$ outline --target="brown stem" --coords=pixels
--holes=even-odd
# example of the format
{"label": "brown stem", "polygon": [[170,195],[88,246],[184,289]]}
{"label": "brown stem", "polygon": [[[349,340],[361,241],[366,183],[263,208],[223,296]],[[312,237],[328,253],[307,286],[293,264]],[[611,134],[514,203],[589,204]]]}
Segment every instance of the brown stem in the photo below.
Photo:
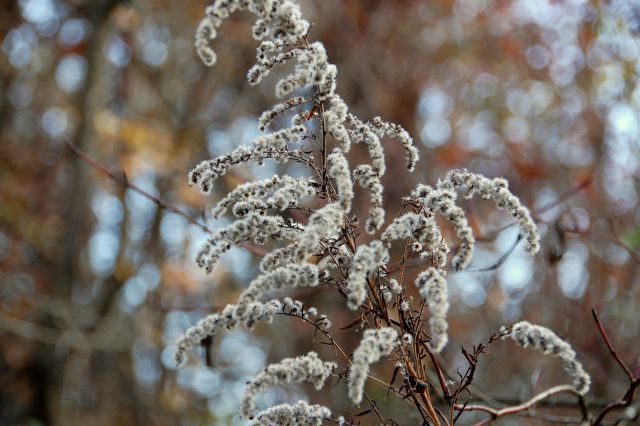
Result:
{"label": "brown stem", "polygon": [[500,417],[519,413],[528,410],[537,403],[549,397],[559,393],[567,392],[577,394],[576,390],[570,385],[560,385],[551,388],[534,396],[534,397],[527,401],[518,405],[508,407],[501,409],[497,409],[482,405],[477,405],[455,404],[454,409],[461,411],[482,411],[491,415],[491,417],[476,424],[476,426],[479,426],[487,424]]}
{"label": "brown stem", "polygon": [[604,340],[607,347],[610,353],[616,361],[624,371],[630,381],[633,381],[634,379],[633,375],[628,367],[625,362],[621,359],[619,355],[613,346],[600,320],[597,312],[595,308],[592,308],[592,314],[597,325],[599,331]]}
{"label": "brown stem", "polygon": [[[130,182],[125,175],[116,173],[110,170],[105,166],[97,162],[87,154],[77,147],[69,142],[65,142],[65,146],[74,154],[89,166],[105,175],[110,179],[126,188],[131,190],[152,201],[160,208],[164,210],[170,211],[182,217],[190,223],[198,227],[202,230],[208,233],[213,233],[213,230],[200,221],[192,217],[177,207],[162,200]],[[262,248],[256,247],[246,243],[242,243],[241,246],[251,252],[257,255],[262,256],[266,255],[268,252]]]}
{"label": "brown stem", "polygon": [[[440,422],[437,414],[433,406],[427,387],[426,386],[416,390],[421,397],[426,407],[427,412],[429,416],[436,426],[440,426]],[[416,377],[416,373],[411,364],[411,363],[406,362],[407,371],[411,376]]]}

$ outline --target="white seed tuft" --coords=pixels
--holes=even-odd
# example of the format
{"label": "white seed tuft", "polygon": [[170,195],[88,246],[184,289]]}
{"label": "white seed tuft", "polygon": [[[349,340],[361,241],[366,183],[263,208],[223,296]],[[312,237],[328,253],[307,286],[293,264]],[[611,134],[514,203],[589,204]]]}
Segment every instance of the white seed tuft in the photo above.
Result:
{"label": "white seed tuft", "polygon": [[398,343],[398,335],[395,329],[387,327],[378,329],[368,329],[364,331],[363,337],[359,345],[353,354],[353,360],[349,370],[349,374],[348,393],[349,397],[354,404],[359,404],[362,400],[364,390],[364,386],[369,372],[369,366],[392,352]]}
{"label": "white seed tuft", "polygon": [[415,284],[418,289],[421,296],[426,302],[430,312],[429,326],[431,338],[430,347],[436,353],[440,352],[448,342],[448,334],[447,336],[448,325],[446,317],[449,307],[447,284],[445,278],[438,269],[431,267],[419,275],[416,280]]}
{"label": "white seed tuft", "polygon": [[247,386],[241,404],[241,414],[245,417],[250,417],[254,407],[254,401],[257,396],[271,387],[289,383],[311,383],[318,391],[323,385],[326,380],[337,366],[334,362],[323,362],[314,351],[307,354],[294,358],[286,358],[277,363],[269,365],[260,371],[252,381]]}
{"label": "white seed tuft", "polygon": [[534,325],[526,321],[522,321],[513,325],[509,336],[521,346],[525,348],[530,346],[541,351],[545,354],[550,354],[560,358],[563,362],[565,371],[570,375],[573,381],[573,385],[577,392],[583,395],[587,393],[590,387],[591,379],[589,375],[584,369],[581,363],[577,361],[575,352],[570,345],[559,337],[551,330],[542,326]]}

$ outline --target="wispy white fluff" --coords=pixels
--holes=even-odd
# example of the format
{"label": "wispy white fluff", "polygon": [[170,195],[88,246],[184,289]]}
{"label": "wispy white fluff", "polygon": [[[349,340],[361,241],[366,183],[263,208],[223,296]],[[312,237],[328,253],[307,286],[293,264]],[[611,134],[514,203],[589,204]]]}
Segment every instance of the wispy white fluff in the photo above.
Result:
{"label": "wispy white fluff", "polygon": [[292,43],[298,40],[308,31],[309,23],[303,19],[298,5],[288,0],[218,0],[206,9],[206,16],[201,22],[196,32],[196,39],[195,44],[196,50],[201,59],[206,65],[211,66],[215,64],[217,58],[210,44],[217,37],[216,30],[231,13],[238,10],[247,10],[256,15],[257,19],[253,27],[253,36],[258,40],[270,38],[277,42],[286,43]]}
{"label": "wispy white fluff", "polygon": [[246,417],[250,417],[254,407],[254,401],[257,396],[271,387],[289,383],[311,383],[317,390],[321,389],[326,380],[337,366],[334,362],[323,362],[314,351],[307,354],[294,358],[286,358],[278,363],[272,364],[266,367],[258,373],[254,379],[247,386],[241,404],[241,414]]}
{"label": "wispy white fluff", "polygon": [[357,248],[350,266],[348,278],[346,284],[348,307],[353,310],[358,309],[366,299],[367,291],[367,286],[366,281],[370,274],[374,273],[378,267],[383,266],[388,260],[388,251],[380,241],[374,241],[368,245],[362,245]]}
{"label": "wispy white fluff", "polygon": [[411,238],[415,238],[418,231],[426,226],[426,218],[423,216],[413,212],[409,212],[396,218],[390,223],[382,234],[381,239],[387,246],[390,246],[393,241],[401,239]]}
{"label": "wispy white fluff", "polygon": [[398,295],[402,294],[404,290],[404,289],[398,281],[394,278],[390,279],[389,278],[388,285],[389,289],[393,294]]}
{"label": "wispy white fluff", "polygon": [[[265,77],[268,76],[273,66],[277,64],[283,64],[292,59],[304,54],[305,49],[298,47],[285,50],[279,50],[285,46],[281,45],[275,50],[270,49],[276,46],[273,42],[264,42],[257,48],[257,55],[258,63],[252,66],[247,73],[247,80],[252,85],[256,85],[262,82]],[[272,56],[268,54],[272,52]]]}
{"label": "wispy white fluff", "polygon": [[318,266],[324,269],[328,272],[335,270],[340,270],[346,274],[347,271],[352,262],[353,257],[353,253],[348,249],[346,245],[334,246],[331,245],[326,248],[327,256],[323,257],[318,263]]}
{"label": "wispy white fluff", "polygon": [[368,189],[370,201],[370,208],[368,217],[365,226],[365,231],[371,235],[383,226],[385,218],[385,211],[383,207],[383,187],[379,177],[373,170],[370,165],[359,165],[353,172],[354,180],[362,187]]}
{"label": "wispy white fluff", "polygon": [[353,173],[354,179],[360,186],[368,190],[371,205],[365,227],[366,232],[371,234],[380,229],[384,223],[385,211],[383,207],[383,186],[381,182],[381,178],[384,174],[386,170],[386,166],[384,158],[384,153],[378,133],[370,123],[364,123],[352,114],[348,114],[347,119],[349,126],[349,138],[352,143],[362,143],[366,145],[371,160],[371,164],[363,164],[355,168]]}
{"label": "wispy white fluff", "polygon": [[328,177],[335,179],[339,202],[342,209],[345,214],[351,210],[351,204],[353,197],[353,184],[350,173],[348,161],[339,148],[337,148],[327,157],[328,165]]}
{"label": "wispy white fluff", "polygon": [[413,144],[413,140],[407,131],[398,124],[390,123],[385,121],[380,117],[375,117],[372,122],[374,128],[378,133],[379,137],[388,136],[399,140],[407,153],[407,168],[409,171],[413,171],[419,159],[419,153],[417,149]]}
{"label": "wispy white fluff", "polygon": [[413,192],[412,195],[422,201],[425,209],[433,213],[439,214],[447,221],[453,225],[455,233],[461,241],[455,256],[453,257],[452,262],[453,267],[458,270],[467,267],[472,257],[475,244],[475,240],[474,236],[463,209],[455,204],[456,198],[456,193],[446,189],[435,189],[427,185],[420,184]]}
{"label": "wispy white fluff", "polygon": [[251,422],[250,424],[256,426],[271,426],[275,425],[282,426],[322,426],[323,420],[331,417],[331,410],[324,406],[316,404],[311,405],[304,401],[299,401],[295,404],[282,404],[271,407],[258,413]]}
{"label": "wispy white fluff", "polygon": [[335,79],[337,72],[335,65],[328,63],[326,52],[322,43],[314,42],[296,56],[297,63],[293,72],[280,80],[276,85],[276,96],[279,98],[284,98],[291,95],[295,90],[309,86],[315,85],[318,92],[318,96],[323,100],[335,90]]}
{"label": "wispy white fluff", "polygon": [[275,249],[270,252],[264,256],[260,263],[260,268],[261,272],[268,272],[273,270],[278,267],[286,264],[293,261],[294,256],[297,246],[294,244],[292,244],[287,246]]}
{"label": "wispy white fluff", "polygon": [[381,177],[386,172],[386,165],[384,159],[384,151],[378,133],[370,123],[365,123],[360,120],[353,114],[348,114],[347,119],[350,125],[350,138],[353,143],[362,143],[366,145],[371,162],[371,169],[376,176]]}
{"label": "wispy white fluff", "polygon": [[266,126],[279,115],[296,107],[306,102],[309,102],[309,99],[301,97],[295,97],[290,99],[285,102],[279,103],[275,105],[270,109],[262,113],[258,120],[260,130],[265,130]]}
{"label": "wispy white fluff", "polygon": [[362,400],[364,390],[364,386],[368,375],[370,365],[378,361],[383,357],[390,354],[398,344],[398,335],[396,330],[389,327],[377,329],[368,329],[364,331],[362,339],[359,345],[353,354],[352,363],[350,367],[348,377],[349,381],[348,386],[348,393],[349,397],[354,404],[359,404]]}
{"label": "wispy white fluff", "polygon": [[326,109],[323,117],[326,130],[331,134],[338,143],[341,150],[345,153],[349,152],[351,145],[348,129],[345,126],[345,120],[347,119],[348,107],[342,98],[336,94],[332,94],[327,97],[327,99],[330,106]]}
{"label": "wispy white fluff", "polygon": [[526,321],[522,321],[513,325],[509,336],[524,348],[529,346],[539,350],[546,354],[554,355],[562,360],[564,368],[573,380],[573,385],[578,393],[583,395],[587,393],[590,387],[591,379],[589,375],[584,369],[581,363],[577,361],[575,352],[570,345],[559,337],[551,330],[542,326],[534,325]]}
{"label": "wispy white fluff", "polygon": [[493,199],[498,207],[498,208],[506,210],[512,215],[519,225],[522,233],[526,241],[526,251],[532,255],[536,254],[540,248],[539,242],[540,238],[535,224],[528,209],[521,203],[519,199],[510,192],[508,188],[508,182],[502,178],[498,178],[490,179],[478,174],[472,173],[466,170],[452,170],[443,178],[439,180],[437,185],[439,189],[456,190],[465,190],[465,198],[472,198],[475,194],[479,194],[483,199]]}
{"label": "wispy white fluff", "polygon": [[312,287],[318,285],[318,270],[316,266],[311,264],[293,264],[278,268],[271,272],[263,274],[254,279],[246,289],[241,294],[237,303],[237,312],[241,315],[253,303],[260,300],[267,292],[304,287]]}
{"label": "wispy white fluff", "polygon": [[236,148],[230,153],[222,155],[214,159],[203,161],[192,170],[189,175],[189,181],[191,185],[198,185],[203,193],[207,194],[211,191],[214,181],[228,172],[233,166],[244,163],[253,162],[260,164],[267,159],[273,159],[280,162],[283,162],[290,158],[292,154],[287,148],[288,143],[299,141],[307,130],[302,126],[296,126],[279,130],[270,134],[260,136],[253,140],[249,146],[243,145]]}
{"label": "wispy white fluff", "polygon": [[202,319],[194,326],[188,329],[177,341],[177,350],[174,357],[177,364],[182,363],[186,352],[191,348],[199,344],[204,339],[215,334],[215,333],[224,328],[229,329],[241,326],[251,329],[256,323],[261,321],[270,322],[275,314],[282,311],[283,306],[281,302],[274,299],[265,303],[257,302],[252,303],[244,307],[241,314],[239,314],[236,305],[230,304],[225,307],[222,312],[212,314]]}
{"label": "wispy white fluff", "polygon": [[252,240],[257,243],[262,244],[268,239],[294,239],[296,231],[288,227],[283,226],[284,220],[278,216],[267,216],[254,212],[248,214],[244,217],[233,222],[229,225],[216,232],[204,245],[196,257],[196,263],[208,273],[212,272],[221,255],[230,249],[232,245],[245,241]]}
{"label": "wispy white fluff", "polygon": [[446,266],[447,256],[449,249],[445,242],[438,226],[431,214],[427,215],[410,212],[395,218],[387,227],[380,238],[388,248],[393,241],[401,239],[412,238],[415,240],[413,250],[421,254],[421,257],[431,256],[433,265],[444,271]]}
{"label": "wispy white fluff", "polygon": [[263,303],[259,301],[252,302],[242,301],[236,304],[229,304],[220,312],[209,315],[187,330],[176,342],[177,350],[174,356],[177,364],[181,364],[187,351],[193,347],[197,346],[207,337],[211,337],[223,329],[231,329],[239,327],[243,327],[250,330],[259,322],[271,323],[274,316],[280,314],[297,317],[311,321],[322,330],[330,330],[331,322],[325,314],[320,315],[315,307],[306,307],[303,302],[286,297],[281,301],[276,298]]}
{"label": "wispy white fluff", "polygon": [[415,282],[420,294],[427,304],[430,314],[429,324],[431,339],[429,345],[432,350],[437,353],[441,351],[446,345],[448,341],[448,334],[447,336],[448,325],[446,317],[449,307],[447,283],[440,270],[430,267],[419,275]]}
{"label": "wispy white fluff", "polygon": [[414,340],[412,335],[408,333],[404,333],[401,337],[401,341],[402,345],[407,346],[412,345]]}
{"label": "wispy white fluff", "polygon": [[343,211],[339,203],[330,203],[319,209],[310,216],[307,224],[304,230],[299,236],[296,241],[295,258],[299,261],[304,260],[312,251],[316,250],[321,239],[333,233],[338,233],[340,227],[342,223]]}
{"label": "wispy white fluff", "polygon": [[244,210],[235,213],[236,216],[244,216],[257,207],[251,200],[260,200],[264,209],[270,208],[280,210],[287,208],[297,207],[300,200],[307,196],[314,195],[316,192],[314,179],[308,178],[294,178],[287,176],[282,176],[274,175],[272,178],[254,182],[250,182],[240,185],[230,192],[221,200],[216,205],[212,210],[212,216],[216,218],[225,213],[229,208],[244,202]]}

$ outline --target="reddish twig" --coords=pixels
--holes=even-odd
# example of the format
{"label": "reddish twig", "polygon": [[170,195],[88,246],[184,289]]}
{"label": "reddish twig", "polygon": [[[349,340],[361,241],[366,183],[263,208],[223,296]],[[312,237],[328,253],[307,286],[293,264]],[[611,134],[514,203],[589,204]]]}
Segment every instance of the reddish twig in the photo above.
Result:
{"label": "reddish twig", "polygon": [[539,402],[556,394],[566,392],[577,394],[576,390],[570,385],[558,385],[538,394],[529,400],[521,404],[500,409],[496,409],[488,406],[480,405],[454,404],[455,409],[462,411],[480,411],[485,412],[491,415],[491,417],[476,424],[476,426],[479,426],[487,424],[498,418],[526,411]]}
{"label": "reddish twig", "polygon": [[633,401],[636,389],[640,386],[640,376],[631,381],[623,397],[611,403],[604,408],[600,413],[593,423],[594,426],[602,424],[603,421],[607,414],[613,411],[621,408],[625,408],[631,405]]}
{"label": "reddish twig", "polygon": [[600,320],[595,308],[592,308],[592,314],[597,325],[599,331],[604,340],[607,347],[610,353],[616,361],[624,371],[630,381],[633,381],[634,379],[633,375],[628,367],[624,361],[622,360],[613,346]]}
{"label": "reddish twig", "polygon": [[593,425],[600,425],[608,414],[613,411],[618,409],[627,407],[631,405],[633,401],[636,389],[640,386],[640,375],[635,378],[631,371],[626,364],[621,358],[615,349],[606,332],[599,318],[596,310],[592,307],[592,313],[600,333],[610,353],[626,374],[629,380],[629,385],[622,398],[612,402],[605,407],[594,420]]}
{"label": "reddish twig", "polygon": [[[66,147],[81,160],[94,169],[106,176],[113,181],[125,187],[152,201],[160,208],[176,214],[182,217],[190,223],[198,227],[202,230],[208,233],[213,233],[212,229],[202,222],[194,218],[177,207],[162,200],[130,182],[127,178],[125,174],[119,174],[110,170],[105,166],[99,163],[77,147],[69,142],[65,142]],[[266,250],[242,242],[241,246],[256,255],[263,256],[267,254]]]}

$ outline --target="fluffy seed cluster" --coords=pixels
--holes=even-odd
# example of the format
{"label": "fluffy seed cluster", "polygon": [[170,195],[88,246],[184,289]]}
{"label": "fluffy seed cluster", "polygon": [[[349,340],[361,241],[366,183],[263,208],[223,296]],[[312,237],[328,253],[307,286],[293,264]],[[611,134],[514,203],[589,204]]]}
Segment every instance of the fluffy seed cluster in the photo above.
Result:
{"label": "fluffy seed cluster", "polygon": [[421,184],[412,192],[412,198],[421,201],[427,210],[440,215],[446,220],[453,225],[456,235],[461,241],[456,254],[452,260],[452,266],[458,270],[463,269],[468,266],[474,251],[475,239],[463,209],[455,204],[458,190],[465,191],[465,198],[470,198],[479,193],[484,199],[493,199],[498,207],[506,210],[516,219],[527,242],[526,249],[532,256],[539,251],[539,235],[535,224],[527,208],[523,206],[519,199],[508,190],[507,181],[501,178],[490,179],[464,170],[455,170],[450,172],[443,178],[439,180],[435,188]]}
{"label": "fluffy seed cluster", "polygon": [[351,146],[351,142],[348,130],[345,126],[348,112],[348,107],[342,98],[334,93],[327,96],[327,100],[330,106],[323,115],[325,128],[333,137],[339,145],[340,149],[345,153],[349,153]]}
{"label": "fluffy seed cluster", "polygon": [[359,308],[366,299],[367,291],[367,286],[366,281],[372,273],[376,271],[378,267],[382,266],[387,262],[388,256],[388,251],[380,241],[374,241],[369,245],[362,245],[358,247],[353,257],[349,271],[349,275],[346,284],[349,309],[355,310]]}
{"label": "fluffy seed cluster", "polygon": [[241,412],[243,416],[250,417],[254,407],[254,401],[257,396],[271,387],[289,383],[310,383],[318,390],[322,388],[326,380],[331,374],[337,366],[335,363],[322,361],[314,351],[307,354],[294,358],[286,358],[277,363],[269,365],[259,372],[256,376],[247,386],[241,404]]}
{"label": "fluffy seed cluster", "polygon": [[341,149],[337,148],[327,157],[328,165],[328,176],[336,181],[336,190],[338,194],[340,206],[345,214],[351,210],[351,204],[353,197],[353,185],[348,162]]}
{"label": "fluffy seed cluster", "polygon": [[315,212],[309,217],[308,222],[303,231],[297,237],[295,245],[295,252],[294,256],[296,261],[304,261],[309,254],[318,249],[321,239],[329,236],[333,234],[337,234],[341,226],[344,212],[339,203],[334,202],[326,205]]}
{"label": "fluffy seed cluster", "polygon": [[466,170],[452,170],[443,178],[438,181],[437,188],[445,190],[463,190],[465,194],[465,198],[471,198],[478,193],[483,199],[493,199],[498,208],[506,210],[516,220],[527,243],[525,248],[528,253],[532,255],[536,254],[540,248],[539,242],[540,238],[534,221],[528,209],[522,204],[518,198],[509,191],[508,186],[508,181],[503,178],[498,178],[490,179],[478,174],[472,173]]}
{"label": "fluffy seed cluster", "polygon": [[397,124],[386,122],[380,117],[375,117],[371,123],[376,130],[379,137],[387,136],[396,139],[401,142],[407,154],[407,167],[409,171],[413,171],[419,158],[419,154],[417,148],[413,145],[413,140],[407,131]]}
{"label": "fluffy seed cluster", "polygon": [[260,300],[266,292],[303,287],[312,287],[318,285],[318,270],[316,266],[311,264],[294,264],[275,269],[274,271],[260,275],[250,283],[249,287],[242,292],[236,305],[236,311],[240,316],[253,303]]}
{"label": "fluffy seed cluster", "polygon": [[283,306],[279,300],[271,300],[265,303],[257,302],[251,303],[244,307],[241,313],[239,313],[236,305],[230,304],[225,307],[222,312],[212,314],[202,319],[194,326],[188,329],[176,342],[177,350],[174,357],[177,364],[181,364],[184,359],[186,352],[191,348],[200,344],[203,339],[214,335],[219,331],[223,329],[231,329],[240,326],[250,329],[257,323],[261,321],[271,322],[275,314],[282,312]]}
{"label": "fluffy seed cluster", "polygon": [[[419,185],[406,203],[412,210],[394,219],[377,239],[354,249],[343,233],[349,226],[345,219],[351,214],[355,183],[364,189],[370,201],[364,228],[370,235],[382,230],[385,223],[382,177],[387,172],[382,142],[386,138],[396,139],[405,148],[407,169],[413,171],[420,157],[409,133],[399,125],[386,122],[379,116],[366,123],[350,113],[343,99],[336,92],[337,67],[329,62],[323,43],[307,41],[309,22],[303,19],[298,5],[292,0],[216,0],[207,9],[196,35],[196,50],[205,64],[213,65],[217,59],[211,45],[221,24],[234,11],[249,11],[256,16],[252,34],[260,43],[256,50],[256,62],[247,73],[249,84],[259,84],[276,66],[288,64],[288,71],[275,85],[275,95],[282,100],[259,116],[257,126],[262,134],[246,145],[238,146],[230,152],[198,164],[190,173],[189,182],[206,194],[211,194],[215,181],[237,166],[254,163],[259,165],[268,160],[303,164],[314,177],[298,178],[276,175],[269,179],[239,185],[218,202],[212,212],[216,218],[230,211],[234,216],[231,223],[212,234],[197,256],[197,264],[210,274],[220,257],[234,245],[252,241],[257,244],[284,240],[284,246],[274,248],[260,261],[261,274],[242,292],[237,303],[226,306],[223,311],[206,317],[179,339],[176,361],[181,362],[187,350],[224,328],[251,327],[260,321],[270,322],[276,313],[308,319],[315,315],[314,324],[323,331],[332,325],[328,318],[292,299],[261,301],[270,291],[316,286],[331,281],[337,274],[344,278],[349,309],[357,309],[367,299],[368,279],[379,288],[385,301],[396,299],[402,312],[412,309],[399,282],[388,275],[386,266],[393,241],[408,239],[413,253],[432,265],[417,278],[416,285],[430,312],[431,349],[440,352],[447,342],[447,290],[445,277],[449,249],[434,217],[439,215],[452,224],[461,243],[452,260],[453,268],[460,269],[469,265],[475,241],[463,209],[455,204],[459,190],[467,197],[479,194],[507,210],[520,225],[530,253],[535,253],[539,246],[535,225],[528,211],[509,190],[504,179],[490,179],[464,171],[453,171],[434,186]],[[269,387],[289,382],[309,382],[320,388],[337,365],[321,361],[314,352],[297,358],[288,358],[261,371],[249,385],[242,403],[242,415],[250,417],[254,398]],[[349,397],[356,404],[361,401],[370,364],[391,353],[399,343],[411,345],[412,335],[406,335],[400,340],[394,328],[366,329],[349,370]],[[318,425],[332,414],[327,408],[301,401],[293,405],[277,405],[257,414],[253,424]],[[365,144],[369,159],[364,163],[351,168],[347,156],[352,144]],[[573,353],[556,342],[552,351],[562,355],[566,368],[578,377],[583,370],[580,364],[568,361]],[[304,224],[285,219],[288,208],[312,212]],[[307,149],[307,141],[313,148],[322,145],[323,170]],[[314,196],[327,201],[321,208],[312,203],[307,211],[306,199]],[[316,264],[310,264],[311,255],[322,253]],[[521,330],[514,326],[513,337]]]}
{"label": "fluffy seed cluster", "polygon": [[286,265],[292,261],[296,250],[296,245],[288,245],[288,246],[275,249],[265,255],[262,260],[260,264],[260,268],[261,272],[266,273],[271,271],[275,269],[280,266]]}
{"label": "fluffy seed cluster", "polygon": [[429,325],[431,338],[430,347],[436,353],[440,352],[445,346],[448,341],[448,334],[447,336],[448,325],[446,317],[449,307],[447,284],[443,275],[438,269],[431,267],[419,275],[415,282],[420,294],[427,304],[431,316],[429,320]]}
{"label": "fluffy seed cluster", "polygon": [[216,63],[217,57],[210,44],[217,36],[217,29],[230,14],[239,10],[247,10],[258,16],[253,28],[253,34],[256,39],[260,40],[271,37],[281,43],[293,43],[305,35],[309,27],[309,23],[301,17],[300,8],[292,1],[269,0],[217,0],[205,10],[206,16],[200,23],[196,32],[195,48],[201,59],[206,65],[211,66]]}
{"label": "fluffy seed cluster", "polygon": [[524,348],[528,347],[532,347],[541,351],[545,354],[551,354],[561,359],[563,363],[565,371],[569,374],[573,381],[573,385],[578,393],[583,395],[587,393],[590,387],[591,379],[589,375],[584,369],[581,363],[577,361],[575,352],[570,345],[559,337],[552,331],[547,328],[532,324],[526,321],[516,323],[512,327],[509,336]]}
{"label": "fluffy seed cluster", "polygon": [[204,269],[207,273],[211,273],[221,255],[229,250],[234,245],[245,241],[252,240],[258,244],[264,244],[268,239],[278,240],[295,238],[297,231],[289,227],[284,226],[284,219],[278,216],[266,216],[258,212],[252,212],[228,225],[214,234],[201,249],[196,258],[197,264]]}
{"label": "fluffy seed cluster", "polygon": [[431,186],[420,184],[414,191],[412,195],[423,203],[426,210],[434,214],[440,215],[448,222],[452,224],[456,235],[461,241],[455,256],[452,259],[452,266],[458,270],[467,267],[472,257],[475,241],[472,230],[469,224],[463,209],[455,204],[456,197],[456,193],[451,191],[432,188]]}
{"label": "fluffy seed cluster", "polygon": [[257,301],[247,303],[229,304],[220,312],[212,314],[202,319],[195,325],[187,330],[176,342],[177,349],[174,358],[178,365],[182,363],[188,350],[200,344],[205,338],[214,336],[218,332],[224,329],[231,329],[239,327],[243,327],[250,330],[259,322],[271,323],[275,315],[284,314],[313,321],[321,330],[327,330],[332,326],[326,315],[318,315],[317,309],[313,307],[305,308],[302,302],[287,297],[282,301],[275,299],[264,302]]}
{"label": "fluffy seed cluster", "polygon": [[393,278],[388,281],[388,287],[391,292],[395,295],[399,295],[403,293],[404,289],[396,279]]}
{"label": "fluffy seed cluster", "polygon": [[322,426],[323,420],[331,417],[331,410],[324,406],[315,404],[311,405],[304,401],[299,401],[295,404],[282,404],[271,407],[258,413],[251,422],[250,424],[254,426],[270,426],[274,425],[285,426]]}
{"label": "fluffy seed cluster", "polygon": [[348,393],[349,397],[354,404],[359,404],[362,400],[364,390],[364,386],[367,378],[370,364],[375,363],[383,357],[390,354],[398,344],[398,334],[396,330],[390,327],[365,330],[361,342],[353,354],[353,360],[349,370],[349,374]]}
{"label": "fluffy seed cluster", "polygon": [[261,131],[264,131],[269,124],[277,117],[282,114],[290,110],[310,101],[309,99],[301,97],[294,97],[284,102],[280,103],[273,106],[270,110],[264,111],[261,115],[258,120],[258,126]]}
{"label": "fluffy seed cluster", "polygon": [[232,167],[240,164],[253,162],[260,165],[267,159],[273,159],[279,162],[285,162],[291,158],[295,158],[296,154],[288,149],[288,144],[300,141],[306,135],[306,128],[301,125],[295,125],[289,128],[282,129],[267,135],[262,135],[253,140],[250,145],[242,145],[236,148],[231,152],[210,160],[203,161],[192,170],[189,175],[189,184],[198,185],[203,194],[209,194],[216,180],[227,173]]}
{"label": "fluffy seed cluster", "polygon": [[212,210],[212,216],[216,218],[223,215],[230,207],[236,217],[243,217],[252,212],[258,211],[265,211],[269,209],[283,210],[287,208],[297,207],[304,197],[315,195],[316,191],[316,184],[314,180],[309,178],[296,178],[274,175],[272,178],[254,182],[250,182],[240,185],[226,195]]}
{"label": "fluffy seed cluster", "polygon": [[354,169],[353,173],[355,181],[363,188],[367,189],[369,193],[370,208],[368,217],[365,223],[365,231],[371,235],[381,228],[384,223],[385,217],[385,211],[383,207],[383,187],[379,176],[375,173],[370,165],[360,165]]}
{"label": "fluffy seed cluster", "polygon": [[410,212],[398,217],[392,221],[382,234],[381,239],[388,248],[394,240],[412,238],[414,241],[413,249],[423,257],[431,256],[433,265],[444,271],[445,271],[449,248],[446,244],[439,228],[432,215],[427,215]]}

